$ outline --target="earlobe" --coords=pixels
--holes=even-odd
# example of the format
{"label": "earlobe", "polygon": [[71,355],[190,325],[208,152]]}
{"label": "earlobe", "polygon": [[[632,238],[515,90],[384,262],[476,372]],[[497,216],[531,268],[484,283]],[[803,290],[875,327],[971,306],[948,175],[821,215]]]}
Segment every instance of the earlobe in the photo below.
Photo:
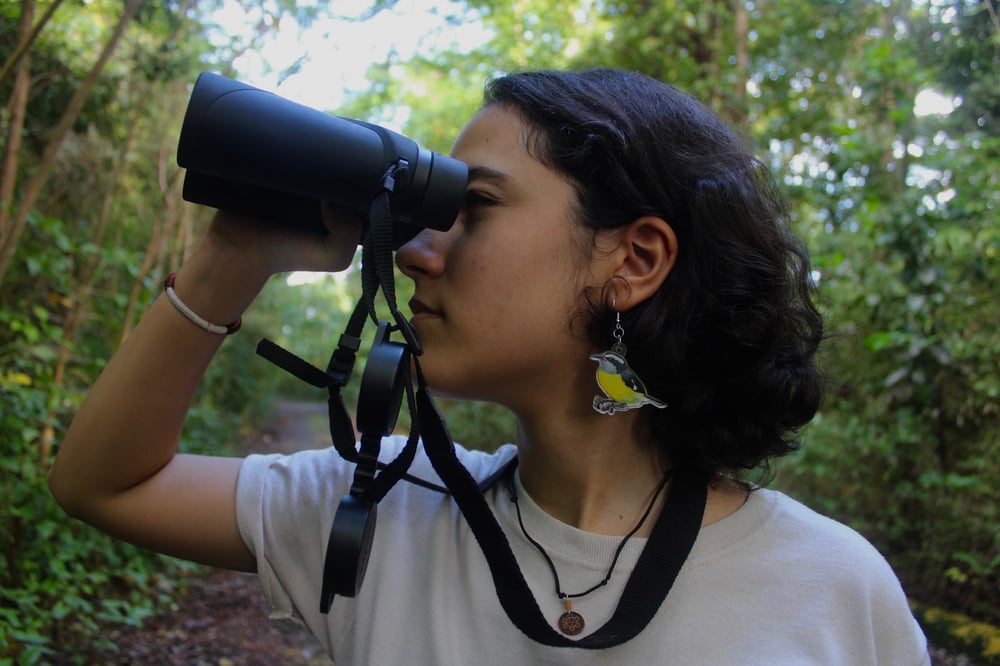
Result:
{"label": "earlobe", "polygon": [[621,263],[615,277],[621,277],[629,286],[622,294],[616,294],[619,309],[626,310],[652,296],[661,286],[673,268],[677,257],[678,249],[677,238],[671,226],[661,218],[653,216],[643,216],[632,222],[621,237],[620,253]]}

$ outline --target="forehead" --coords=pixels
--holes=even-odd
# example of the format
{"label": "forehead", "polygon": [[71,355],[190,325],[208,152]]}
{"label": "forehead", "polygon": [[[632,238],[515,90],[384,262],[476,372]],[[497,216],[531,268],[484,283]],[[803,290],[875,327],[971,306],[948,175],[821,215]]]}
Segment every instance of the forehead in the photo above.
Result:
{"label": "forehead", "polygon": [[559,181],[565,185],[569,182],[561,175],[537,159],[529,152],[528,145],[533,131],[517,110],[496,103],[483,109],[472,118],[459,135],[452,148],[451,156],[468,164],[470,171],[470,180],[484,180],[505,181],[511,185],[518,185],[531,189],[537,186]]}
{"label": "forehead", "polygon": [[534,157],[528,145],[534,145],[533,129],[516,109],[498,104],[486,107],[473,117],[458,136],[451,152],[453,157],[466,163],[469,168],[469,186],[483,187],[498,196],[507,210],[517,210],[522,217],[537,222],[543,218],[558,225],[559,233],[569,230],[575,245],[583,249],[579,256],[589,257],[589,249],[593,239],[577,221],[580,216],[576,187],[571,179]]}
{"label": "forehead", "polygon": [[451,155],[474,166],[470,158],[501,160],[512,160],[531,159],[526,148],[528,127],[516,111],[497,105],[491,105],[478,112],[466,125],[458,136],[452,148]]}

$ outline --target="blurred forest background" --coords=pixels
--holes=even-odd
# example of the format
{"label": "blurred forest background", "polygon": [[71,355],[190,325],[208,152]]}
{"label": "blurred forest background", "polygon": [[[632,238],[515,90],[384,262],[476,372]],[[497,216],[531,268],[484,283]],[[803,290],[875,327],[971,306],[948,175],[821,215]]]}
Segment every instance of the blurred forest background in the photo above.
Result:
{"label": "blurred forest background", "polygon": [[[442,152],[476,108],[484,81],[498,72],[527,68],[603,65],[636,69],[692,92],[747,134],[774,169],[792,204],[792,223],[812,248],[819,297],[832,333],[822,360],[832,386],[820,416],[803,432],[804,450],[776,465],[774,485],[860,530],[888,557],[911,596],[918,616],[936,643],[955,642],[987,664],[1000,660],[999,414],[1000,302],[1000,22],[993,0],[442,0],[436,7],[442,26],[415,54],[388,50],[368,69],[367,84],[329,112],[385,123]],[[188,251],[212,212],[183,202],[175,149],[187,97],[198,73],[210,69],[239,79],[238,59],[258,51],[278,30],[303,30],[343,11],[343,2],[268,0],[0,0],[0,664],[44,661],[77,641],[93,641],[98,621],[141,622],[157,604],[168,603],[182,565],[111,540],[61,514],[46,489],[45,472],[67,424],[102,366]],[[324,362],[361,286],[357,275],[300,283],[276,278],[246,318],[244,331],[228,341],[200,393],[183,440],[186,450],[227,452],[258,422],[276,395],[322,400],[253,355],[257,339],[266,335],[318,364]],[[475,446],[513,438],[510,417],[482,405],[449,405],[447,419],[459,439]],[[341,17],[363,23],[387,12],[419,11],[405,0],[374,0]],[[213,17],[221,6],[241,6],[249,29],[229,34]],[[484,38],[472,46],[448,37],[467,25],[478,26]],[[303,64],[299,58],[276,74],[291,77]]]}

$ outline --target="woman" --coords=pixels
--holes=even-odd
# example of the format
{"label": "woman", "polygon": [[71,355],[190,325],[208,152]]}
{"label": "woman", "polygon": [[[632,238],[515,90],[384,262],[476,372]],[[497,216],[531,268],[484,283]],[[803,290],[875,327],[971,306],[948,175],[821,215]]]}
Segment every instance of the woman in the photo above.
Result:
{"label": "woman", "polygon": [[[159,299],[98,380],[67,434],[50,477],[52,490],[66,510],[119,537],[171,555],[259,574],[274,618],[306,623],[340,664],[595,663],[928,664],[925,642],[889,565],[860,536],[785,497],[731,479],[795,448],[794,431],[814,416],[822,386],[813,361],[823,326],[809,295],[808,256],[790,232],[767,175],[733,133],[695,100],[649,78],[615,70],[574,73],[537,72],[502,77],[489,85],[484,107],[460,134],[452,153],[471,169],[465,205],[451,231],[423,231],[397,253],[397,266],[416,283],[412,320],[423,346],[422,371],[438,394],[500,403],[518,416],[517,442],[489,455],[457,449],[459,458],[475,479],[503,476],[483,492],[550,631],[585,642],[618,614],[642,616],[632,637],[604,649],[551,647],[527,636],[507,617],[484,554],[451,497],[401,482],[383,499],[367,576],[357,599],[337,598],[328,616],[317,611],[327,532],[339,500],[350,488],[353,468],[330,450],[237,459],[174,455],[190,396],[223,337],[199,329],[167,298]],[[235,322],[272,273],[290,270],[339,270],[347,266],[359,238],[359,225],[341,215],[322,243],[219,213],[198,250],[176,276],[172,298],[210,322]],[[641,557],[652,535],[693,518],[697,539],[676,564],[649,571]],[[647,609],[623,608],[633,591],[649,587],[667,594]],[[690,510],[674,507],[685,482],[702,493]],[[429,461],[420,453],[411,471],[434,479]],[[387,437],[382,457],[393,457],[403,442]]]}

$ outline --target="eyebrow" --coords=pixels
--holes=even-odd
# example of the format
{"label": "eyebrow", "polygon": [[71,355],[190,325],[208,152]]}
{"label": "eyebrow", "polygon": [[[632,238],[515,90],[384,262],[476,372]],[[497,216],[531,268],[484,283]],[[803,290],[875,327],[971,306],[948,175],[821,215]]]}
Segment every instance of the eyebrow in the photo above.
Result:
{"label": "eyebrow", "polygon": [[469,173],[468,180],[471,182],[475,180],[482,180],[491,181],[501,185],[510,181],[511,177],[506,173],[487,166],[470,166],[468,172]]}

